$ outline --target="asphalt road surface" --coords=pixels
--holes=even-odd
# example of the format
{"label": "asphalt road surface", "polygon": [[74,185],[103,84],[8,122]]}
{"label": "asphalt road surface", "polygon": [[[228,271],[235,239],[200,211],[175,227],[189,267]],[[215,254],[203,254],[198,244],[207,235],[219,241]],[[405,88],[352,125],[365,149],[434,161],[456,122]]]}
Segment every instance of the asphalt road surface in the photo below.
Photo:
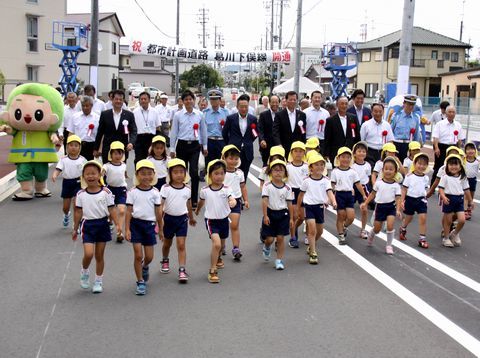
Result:
{"label": "asphalt road surface", "polygon": [[187,270],[190,275],[189,283],[181,286],[177,281],[176,250],[171,251],[171,274],[159,274],[160,245],[156,247],[156,255],[146,296],[136,296],[132,249],[128,243],[118,244],[112,242],[107,245],[103,293],[96,295],[80,288],[79,279],[82,245],[71,241],[70,231],[61,227],[60,181],[50,186],[54,193],[53,198],[21,203],[6,200],[0,203],[1,230],[0,273],[2,288],[0,292],[1,321],[0,332],[0,357],[332,357],[468,357],[480,355],[480,208],[462,232],[463,247],[454,249],[442,248],[440,238],[440,212],[435,198],[430,198],[428,220],[430,248],[426,250],[416,247],[416,221],[409,227],[409,241],[395,242],[393,258],[384,254],[385,234],[378,235],[372,249],[358,237],[359,229],[354,224],[349,233],[347,246],[338,246],[335,236],[335,214],[327,212],[324,239],[318,243],[319,265],[309,265],[303,243],[298,250],[287,248],[284,271],[275,271],[272,264],[263,262],[258,236],[261,217],[260,194],[255,178],[258,173],[253,166],[248,186],[251,209],[243,212],[241,222],[243,260],[239,263],[234,263],[230,255],[226,256],[224,269],[219,272],[222,283],[214,285],[207,282],[210,245],[201,214],[196,228],[190,228],[187,245]]}

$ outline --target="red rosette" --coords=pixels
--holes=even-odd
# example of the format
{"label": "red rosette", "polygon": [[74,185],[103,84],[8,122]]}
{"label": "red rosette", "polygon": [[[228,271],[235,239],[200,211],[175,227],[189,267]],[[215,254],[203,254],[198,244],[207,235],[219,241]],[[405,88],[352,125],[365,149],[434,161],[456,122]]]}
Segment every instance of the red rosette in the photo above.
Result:
{"label": "red rosette", "polygon": [[456,130],[453,132],[456,137],[459,133],[458,130]]}
{"label": "red rosette", "polygon": [[457,142],[458,142],[458,134],[459,134],[458,130],[454,130],[453,135],[454,133],[454,141]]}
{"label": "red rosette", "polygon": [[413,141],[413,138],[416,131],[415,128],[411,128],[410,131],[410,141]]}
{"label": "red rosette", "polygon": [[222,129],[225,124],[225,121],[226,120],[222,119],[220,120],[220,124],[222,127]]}
{"label": "red rosette", "polygon": [[363,119],[364,121],[368,121],[370,119],[369,116],[365,115],[364,114]]}
{"label": "red rosette", "polygon": [[388,133],[387,129],[386,131],[385,129],[382,133],[383,141],[384,145],[386,142],[386,137]]}
{"label": "red rosette", "polygon": [[252,132],[252,134],[254,137],[254,138],[258,137],[258,134],[256,128],[256,124],[254,123],[252,123],[250,127]]}
{"label": "red rosette", "polygon": [[195,139],[199,138],[198,137],[198,133],[199,125],[200,124],[196,123],[194,125],[193,123],[194,135]]}
{"label": "red rosette", "polygon": [[356,125],[355,123],[351,123],[350,125],[352,137],[355,138],[355,131]]}
{"label": "red rosette", "polygon": [[92,123],[91,122],[88,126],[88,129],[87,136],[91,136],[94,128],[94,124]]}
{"label": "red rosette", "polygon": [[325,120],[324,119],[320,119],[319,122],[318,130],[319,132],[323,132],[323,127],[325,123]]}

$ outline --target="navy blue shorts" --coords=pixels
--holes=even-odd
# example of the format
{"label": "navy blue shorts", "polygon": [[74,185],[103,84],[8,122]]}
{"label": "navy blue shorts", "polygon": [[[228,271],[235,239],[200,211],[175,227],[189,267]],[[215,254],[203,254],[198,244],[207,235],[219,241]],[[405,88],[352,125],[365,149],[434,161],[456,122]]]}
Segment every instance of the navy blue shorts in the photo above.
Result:
{"label": "navy blue shorts", "polygon": [[404,214],[407,215],[413,215],[416,213],[420,214],[424,214],[427,213],[427,205],[428,201],[425,197],[421,197],[413,198],[415,197],[406,196],[404,205],[405,207]]}
{"label": "navy blue shorts", "polygon": [[166,184],[166,177],[162,178],[158,178],[157,182],[154,186],[160,191],[162,186],[165,184]]}
{"label": "navy blue shorts", "polygon": [[351,191],[336,191],[335,196],[337,204],[337,210],[343,210],[347,208],[354,208],[355,198],[355,197]]}
{"label": "navy blue shorts", "polygon": [[[294,194],[294,198],[292,202],[293,205],[297,205],[298,199],[298,197],[301,191],[300,188],[292,188],[292,190]],[[304,205],[302,202],[301,206],[304,207]]]}
{"label": "navy blue shorts", "polygon": [[231,208],[231,213],[240,214],[241,214],[242,208],[242,203],[241,198],[235,198],[236,202],[236,203],[235,207]]}
{"label": "navy blue shorts", "polygon": [[132,217],[130,224],[131,238],[131,244],[140,244],[144,246],[151,246],[156,245],[157,242],[155,230],[155,222],[151,221],[143,220]]}
{"label": "navy blue shorts", "polygon": [[464,212],[464,196],[462,195],[452,195],[446,194],[447,198],[449,198],[450,202],[448,205],[444,203],[442,205],[442,212],[445,213],[449,213]]}
{"label": "navy blue shorts", "polygon": [[383,222],[386,221],[388,216],[396,216],[396,207],[395,202],[390,202],[392,203],[378,203],[376,204],[375,213],[375,221]]}
{"label": "navy blue shorts", "polygon": [[127,188],[125,187],[118,187],[108,186],[108,188],[112,193],[114,196],[114,201],[115,205],[126,205],[127,193]]}
{"label": "navy blue shorts", "polygon": [[61,197],[66,199],[75,197],[78,192],[81,188],[80,183],[80,178],[76,178],[72,179],[63,179],[62,186]]}
{"label": "navy blue shorts", "polygon": [[[358,187],[354,186],[354,193],[355,191],[354,199],[354,203],[358,202],[358,204],[362,204],[364,201],[363,197],[360,192],[357,188]],[[368,197],[370,191],[367,185],[362,184],[362,186],[365,192],[365,195]]]}
{"label": "navy blue shorts", "polygon": [[179,237],[186,237],[188,230],[188,215],[186,214],[178,216],[173,216],[165,213],[163,219],[163,234],[166,239],[173,239],[174,236]]}
{"label": "navy blue shorts", "polygon": [[285,236],[290,234],[290,228],[289,224],[290,220],[290,216],[287,209],[281,210],[273,210],[267,207],[267,214],[270,220],[270,225],[265,225],[262,220],[262,234],[264,237],[268,237]]}
{"label": "navy blue shorts", "polygon": [[469,189],[471,193],[475,193],[476,189],[477,182],[477,178],[475,177],[473,178],[467,178],[469,185]]}
{"label": "navy blue shorts", "polygon": [[325,208],[323,204],[310,205],[306,204],[305,205],[305,217],[307,220],[310,219],[315,219],[316,224],[323,224],[324,222],[324,216]]}
{"label": "navy blue shorts", "polygon": [[83,243],[91,243],[93,244],[101,242],[107,242],[112,240],[111,235],[108,218],[106,216],[105,218],[88,220],[83,220],[81,227],[81,232]]}
{"label": "navy blue shorts", "polygon": [[206,227],[208,232],[211,238],[212,233],[213,234],[218,234],[220,238],[220,239],[224,239],[228,238],[229,234],[229,219],[227,216],[226,218],[220,219],[205,219]]}

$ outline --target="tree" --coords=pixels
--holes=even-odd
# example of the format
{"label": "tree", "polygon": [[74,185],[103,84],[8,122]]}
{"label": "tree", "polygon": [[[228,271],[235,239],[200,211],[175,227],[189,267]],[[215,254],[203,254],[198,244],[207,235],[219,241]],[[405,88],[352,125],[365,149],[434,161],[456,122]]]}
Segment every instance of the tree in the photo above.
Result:
{"label": "tree", "polygon": [[205,64],[201,64],[193,67],[188,71],[183,72],[180,77],[180,81],[182,88],[189,87],[196,87],[200,92],[203,88],[222,87],[223,85],[223,79],[218,72],[213,68]]}

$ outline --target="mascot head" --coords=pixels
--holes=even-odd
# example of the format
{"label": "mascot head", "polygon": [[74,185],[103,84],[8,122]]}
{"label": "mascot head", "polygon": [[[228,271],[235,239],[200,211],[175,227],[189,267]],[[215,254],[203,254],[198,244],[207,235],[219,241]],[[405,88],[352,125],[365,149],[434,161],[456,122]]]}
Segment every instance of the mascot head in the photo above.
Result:
{"label": "mascot head", "polygon": [[41,131],[54,132],[61,126],[63,118],[63,101],[59,92],[49,85],[36,83],[28,83],[19,86],[14,89],[9,96],[7,103],[6,112],[2,113],[0,119],[14,129],[24,131]]}

